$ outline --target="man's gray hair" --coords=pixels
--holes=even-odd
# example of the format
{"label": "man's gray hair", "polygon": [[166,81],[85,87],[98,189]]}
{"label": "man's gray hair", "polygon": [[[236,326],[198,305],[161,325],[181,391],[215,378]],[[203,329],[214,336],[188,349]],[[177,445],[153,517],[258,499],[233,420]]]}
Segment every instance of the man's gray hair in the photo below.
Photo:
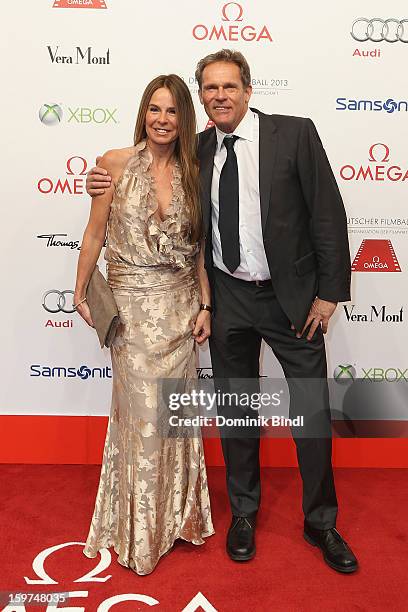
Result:
{"label": "man's gray hair", "polygon": [[209,65],[216,62],[228,62],[233,63],[239,67],[241,78],[244,88],[248,87],[251,83],[251,77],[249,65],[243,54],[238,51],[227,49],[223,49],[215,53],[210,54],[199,60],[195,73],[195,77],[201,90],[202,84],[202,75],[205,68]]}

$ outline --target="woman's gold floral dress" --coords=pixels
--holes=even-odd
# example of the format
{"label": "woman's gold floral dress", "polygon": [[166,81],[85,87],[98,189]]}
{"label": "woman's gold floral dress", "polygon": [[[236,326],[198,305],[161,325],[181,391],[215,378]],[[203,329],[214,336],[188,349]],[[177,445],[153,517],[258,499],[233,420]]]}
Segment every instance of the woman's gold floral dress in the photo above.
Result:
{"label": "woman's gold floral dress", "polygon": [[94,512],[84,552],[87,557],[95,557],[100,549],[113,546],[118,556],[118,562],[140,574],[151,573],[160,557],[170,550],[178,537],[195,544],[203,544],[203,538],[214,533],[201,437],[164,437],[158,433],[157,382],[161,379],[182,379],[188,382],[196,377],[194,341],[192,337],[193,323],[199,311],[200,298],[195,265],[198,246],[190,243],[188,238],[189,226],[180,169],[177,163],[173,173],[173,198],[163,221],[158,220],[153,177],[149,173],[152,156],[144,141],[137,145],[116,187],[108,224],[108,244],[106,252],[108,279],[118,305],[121,323],[111,350],[113,374],[112,405],[105,445],[100,479]]}

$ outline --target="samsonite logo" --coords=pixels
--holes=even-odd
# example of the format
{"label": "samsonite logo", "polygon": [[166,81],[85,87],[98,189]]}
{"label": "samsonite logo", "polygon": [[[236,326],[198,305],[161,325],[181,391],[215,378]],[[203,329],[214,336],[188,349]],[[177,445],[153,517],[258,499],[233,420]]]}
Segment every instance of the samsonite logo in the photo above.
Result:
{"label": "samsonite logo", "polygon": [[78,378],[82,380],[86,380],[90,378],[97,378],[101,379],[112,378],[112,371],[110,366],[100,367],[95,367],[91,368],[86,365],[82,365],[78,368],[74,367],[41,365],[39,364],[34,364],[30,366],[30,376],[33,377],[58,378]]}
{"label": "samsonite logo", "polygon": [[336,105],[335,110],[340,111],[368,111],[379,112],[384,111],[388,114],[392,114],[395,112],[408,112],[408,100],[394,100],[392,97],[385,100],[371,99],[351,99],[344,97],[338,97],[336,100]]}
{"label": "samsonite logo", "polygon": [[218,23],[200,23],[194,26],[192,30],[192,34],[195,39],[199,41],[206,40],[212,41],[245,42],[260,42],[265,41],[272,42],[272,37],[267,26],[263,25],[259,27],[249,24],[244,16],[244,9],[242,5],[236,2],[227,2],[222,7]]}
{"label": "samsonite logo", "polygon": [[39,114],[39,119],[44,125],[51,126],[59,125],[62,121],[64,116],[66,122],[72,125],[85,124],[95,124],[99,125],[114,124],[120,123],[117,116],[118,108],[96,107],[83,107],[77,106],[67,107],[66,111],[63,110],[62,104],[52,103],[50,104],[44,104],[40,107]]}

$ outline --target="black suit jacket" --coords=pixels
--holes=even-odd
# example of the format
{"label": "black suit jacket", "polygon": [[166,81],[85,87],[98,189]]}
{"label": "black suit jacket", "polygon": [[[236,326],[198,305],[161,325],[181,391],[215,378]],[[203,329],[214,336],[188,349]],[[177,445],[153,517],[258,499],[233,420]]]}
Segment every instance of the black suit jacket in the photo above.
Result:
{"label": "black suit jacket", "polygon": [[[297,329],[302,329],[314,297],[334,302],[348,301],[350,297],[350,282],[351,274],[346,215],[338,187],[315,126],[310,119],[280,115],[267,115],[253,108],[259,116],[259,179],[261,216],[264,247],[276,296],[285,313]],[[211,188],[216,139],[215,128],[210,128],[199,134],[198,153],[200,164],[201,198],[206,246],[205,264],[211,285],[213,286],[211,230]]]}

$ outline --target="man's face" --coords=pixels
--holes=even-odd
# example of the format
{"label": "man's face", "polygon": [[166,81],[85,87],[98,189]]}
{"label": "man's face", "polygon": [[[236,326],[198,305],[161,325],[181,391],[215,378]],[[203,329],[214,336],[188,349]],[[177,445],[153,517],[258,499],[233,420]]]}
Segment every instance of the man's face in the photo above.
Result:
{"label": "man's face", "polygon": [[229,62],[222,61],[212,63],[205,67],[202,74],[202,84],[199,93],[200,102],[203,104],[207,114],[220,130],[225,133],[229,133],[233,132],[244,116],[248,107],[248,103],[252,93],[252,86],[244,87],[241,78],[239,67],[235,63]]}

